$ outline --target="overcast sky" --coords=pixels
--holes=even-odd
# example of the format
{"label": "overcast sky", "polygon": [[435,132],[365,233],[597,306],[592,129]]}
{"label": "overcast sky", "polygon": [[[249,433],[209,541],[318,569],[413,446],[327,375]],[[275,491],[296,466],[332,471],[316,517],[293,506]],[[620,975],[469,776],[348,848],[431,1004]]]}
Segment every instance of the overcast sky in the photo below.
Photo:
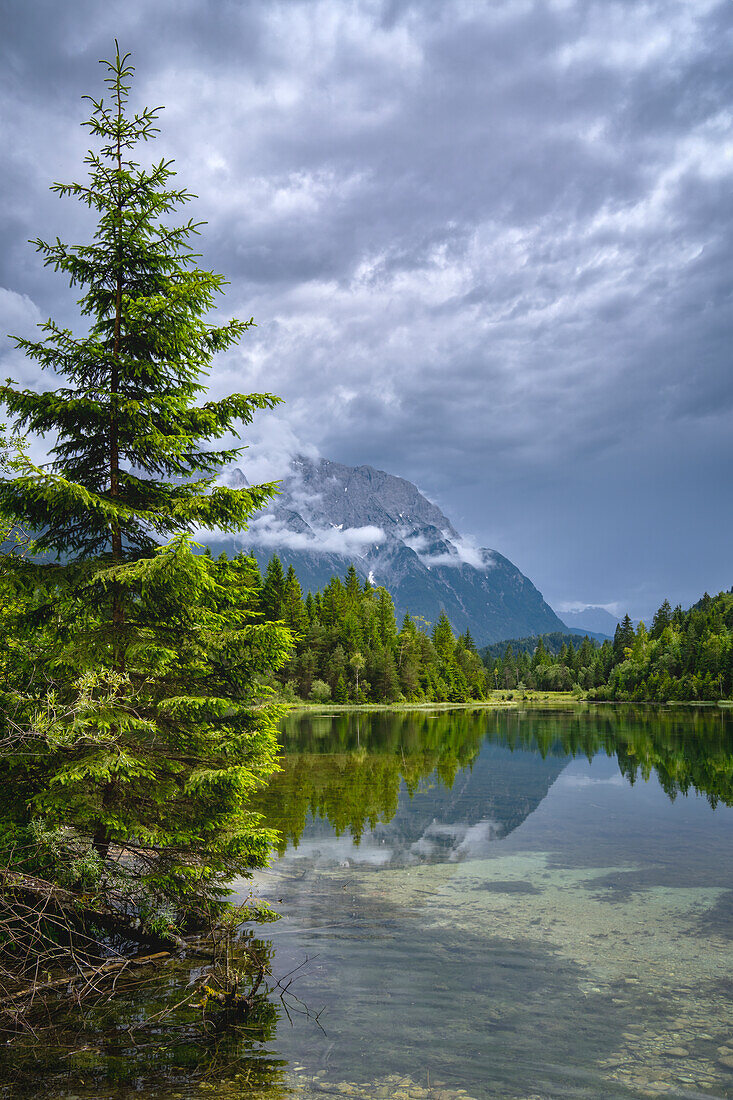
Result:
{"label": "overcast sky", "polygon": [[[86,240],[90,226],[84,209],[47,191],[51,181],[81,179],[88,111],[80,96],[101,93],[99,58],[111,56],[115,35],[137,65],[133,102],[166,106],[151,156],[174,156],[180,182],[199,196],[186,213],[208,221],[200,243],[206,265],[228,276],[226,312],[258,321],[258,328],[214,368],[212,392],[272,390],[286,402],[279,414],[263,414],[255,435],[270,451],[274,474],[299,447],[351,464],[368,463],[412,480],[443,508],[458,529],[513,559],[557,610],[571,603],[608,605],[644,617],[665,597],[684,604],[733,584],[733,511],[731,507],[733,296],[733,5],[730,0],[392,0],[170,0],[113,2],[5,0],[1,54],[0,332],[27,334],[48,315],[74,323],[74,296],[59,276],[43,270],[28,237]],[[3,341],[0,369],[31,384],[49,385]]]}

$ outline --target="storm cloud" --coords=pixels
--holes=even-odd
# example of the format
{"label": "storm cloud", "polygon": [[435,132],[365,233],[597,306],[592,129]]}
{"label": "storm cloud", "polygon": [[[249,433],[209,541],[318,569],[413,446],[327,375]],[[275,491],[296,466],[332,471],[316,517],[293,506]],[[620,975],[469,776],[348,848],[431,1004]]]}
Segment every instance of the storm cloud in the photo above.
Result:
{"label": "storm cloud", "polygon": [[[665,597],[684,603],[732,584],[730,495],[733,206],[733,8],[728,0],[440,0],[286,0],[31,3],[10,3],[0,73],[3,102],[0,309],[2,331],[26,335],[43,316],[74,322],[74,294],[39,264],[28,237],[85,238],[91,225],[87,211],[49,195],[49,182],[79,178],[87,144],[81,95],[102,90],[98,58],[111,55],[115,35],[136,64],[134,102],[166,105],[151,156],[174,156],[181,183],[199,195],[189,212],[208,221],[200,240],[205,263],[231,280],[221,310],[259,323],[237,350],[218,360],[209,382],[215,395],[234,389],[275,391],[286,404],[255,427],[252,440],[283,459],[303,447],[344,463],[370,464],[417,482],[463,533],[513,559],[553,603],[609,605],[645,616]],[[34,385],[50,385],[6,343],[3,371]]]}

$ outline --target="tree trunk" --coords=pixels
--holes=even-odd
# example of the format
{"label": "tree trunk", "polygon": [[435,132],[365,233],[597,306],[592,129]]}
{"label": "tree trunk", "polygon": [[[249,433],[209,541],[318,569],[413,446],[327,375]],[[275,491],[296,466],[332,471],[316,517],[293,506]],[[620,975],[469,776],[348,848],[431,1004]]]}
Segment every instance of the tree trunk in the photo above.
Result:
{"label": "tree trunk", "polygon": [[[123,207],[122,192],[121,129],[123,117],[121,91],[118,77],[117,97],[118,101],[117,158],[117,239],[114,335],[113,357],[110,384],[110,496],[113,500],[119,497],[119,362],[121,346],[122,284],[122,211]],[[112,618],[115,658],[118,671],[124,672],[124,656],[121,634],[124,623],[124,604],[120,586],[115,584],[112,588]],[[111,537],[114,562],[122,560],[122,534],[120,524],[115,521],[112,526]]]}

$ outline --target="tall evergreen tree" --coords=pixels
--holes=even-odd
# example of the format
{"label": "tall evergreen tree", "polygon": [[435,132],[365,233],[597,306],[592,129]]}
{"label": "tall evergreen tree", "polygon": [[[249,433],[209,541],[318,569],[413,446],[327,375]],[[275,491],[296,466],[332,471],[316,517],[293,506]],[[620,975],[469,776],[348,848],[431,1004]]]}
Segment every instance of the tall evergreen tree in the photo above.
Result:
{"label": "tall evergreen tree", "polygon": [[263,613],[269,621],[278,621],[282,619],[284,611],[284,604],[286,592],[286,580],[281,561],[277,555],[273,555],[268,563],[263,582],[260,599]]}
{"label": "tall evergreen tree", "polygon": [[349,567],[344,581],[344,585],[348,599],[353,604],[357,603],[361,595],[361,585],[353,563]]}
{"label": "tall evergreen tree", "polygon": [[455,642],[451,627],[445,611],[442,611],[440,616],[433,629],[432,636],[433,643],[438,654],[443,661],[448,662],[452,659]]}
{"label": "tall evergreen tree", "polygon": [[87,154],[88,181],[52,186],[60,196],[73,196],[99,214],[93,243],[74,246],[34,241],[46,265],[69,276],[71,286],[84,288],[79,310],[89,321],[89,332],[77,337],[50,319],[42,325],[43,340],[15,339],[18,347],[43,367],[66,377],[65,387],[44,392],[3,385],[0,396],[18,424],[30,432],[56,439],[49,468],[26,463],[19,477],[0,479],[0,507],[35,532],[36,549],[83,560],[108,553],[115,562],[149,552],[161,541],[199,526],[236,532],[246,526],[247,518],[273,494],[273,485],[234,490],[213,484],[221,466],[238,457],[242,449],[210,446],[211,442],[235,431],[237,423],[250,423],[255,410],[272,407],[279,400],[268,394],[239,394],[197,405],[213,355],[233,345],[253,324],[252,319],[211,326],[205,319],[225,283],[223,276],[199,269],[189,241],[201,225],[190,220],[174,228],[163,221],[192,195],[171,186],[172,162],[163,160],[145,170],[132,158],[136,146],[156,136],[158,111],[146,108],[132,115],[127,107],[133,67],[119,53],[107,65],[110,101],[92,99],[93,113],[86,125],[102,147]]}
{"label": "tall evergreen tree", "polygon": [[672,620],[672,610],[669,602],[666,598],[653,617],[651,631],[651,637],[655,639],[660,638],[666,628],[670,625]]}
{"label": "tall evergreen tree", "polygon": [[302,590],[294,569],[291,563],[288,569],[285,579],[282,607],[282,616],[289,629],[298,635],[304,634],[308,626],[308,614],[302,598]]}
{"label": "tall evergreen tree", "polygon": [[[24,565],[26,572],[42,575],[50,592],[30,645],[36,670],[15,688],[15,737],[0,760],[0,783],[19,797],[0,806],[0,838],[16,861],[34,852],[47,875],[84,892],[73,867],[93,865],[101,895],[115,891],[114,912],[146,918],[166,911],[180,921],[218,901],[228,878],[266,860],[269,835],[246,810],[248,795],[275,767],[277,708],[263,706],[258,676],[286,659],[291,644],[284,628],[253,622],[250,578],[228,572],[209,556],[194,553],[188,535],[196,526],[238,531],[274,491],[271,485],[236,490],[215,486],[215,476],[240,450],[213,444],[278,400],[269,394],[237,395],[196,405],[213,354],[236,343],[253,322],[210,325],[205,319],[224,283],[223,277],[199,269],[189,243],[199,226],[191,221],[173,228],[164,219],[192,196],[171,186],[172,162],[163,160],[146,170],[133,158],[135,147],[156,136],[157,110],[128,111],[131,64],[118,53],[106,66],[110,101],[93,99],[88,127],[102,147],[87,154],[88,182],[53,185],[59,195],[76,197],[99,215],[92,244],[35,243],[45,262],[84,290],[78,304],[89,330],[79,337],[50,320],[42,325],[43,340],[16,340],[26,355],[65,378],[63,387],[41,393],[5,384],[0,395],[19,426],[55,440],[46,468],[20,459],[14,475],[0,478],[0,511],[34,532],[33,549],[55,555],[60,565]],[[30,845],[39,828],[49,843]]]}

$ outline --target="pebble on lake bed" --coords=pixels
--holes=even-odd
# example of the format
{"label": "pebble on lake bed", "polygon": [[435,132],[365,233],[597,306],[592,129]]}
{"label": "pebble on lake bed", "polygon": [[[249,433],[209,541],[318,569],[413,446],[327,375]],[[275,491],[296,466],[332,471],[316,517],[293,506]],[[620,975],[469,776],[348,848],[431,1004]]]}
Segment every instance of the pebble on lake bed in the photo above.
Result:
{"label": "pebble on lake bed", "polygon": [[297,1085],[299,1100],[304,1100],[311,1097],[315,1100],[322,1100],[324,1095],[353,1097],[357,1100],[475,1100],[463,1088],[448,1088],[442,1082],[431,1087],[427,1087],[409,1077],[394,1074],[368,1082],[331,1082],[318,1075],[309,1076],[299,1073],[296,1078],[290,1080],[292,1085]]}

